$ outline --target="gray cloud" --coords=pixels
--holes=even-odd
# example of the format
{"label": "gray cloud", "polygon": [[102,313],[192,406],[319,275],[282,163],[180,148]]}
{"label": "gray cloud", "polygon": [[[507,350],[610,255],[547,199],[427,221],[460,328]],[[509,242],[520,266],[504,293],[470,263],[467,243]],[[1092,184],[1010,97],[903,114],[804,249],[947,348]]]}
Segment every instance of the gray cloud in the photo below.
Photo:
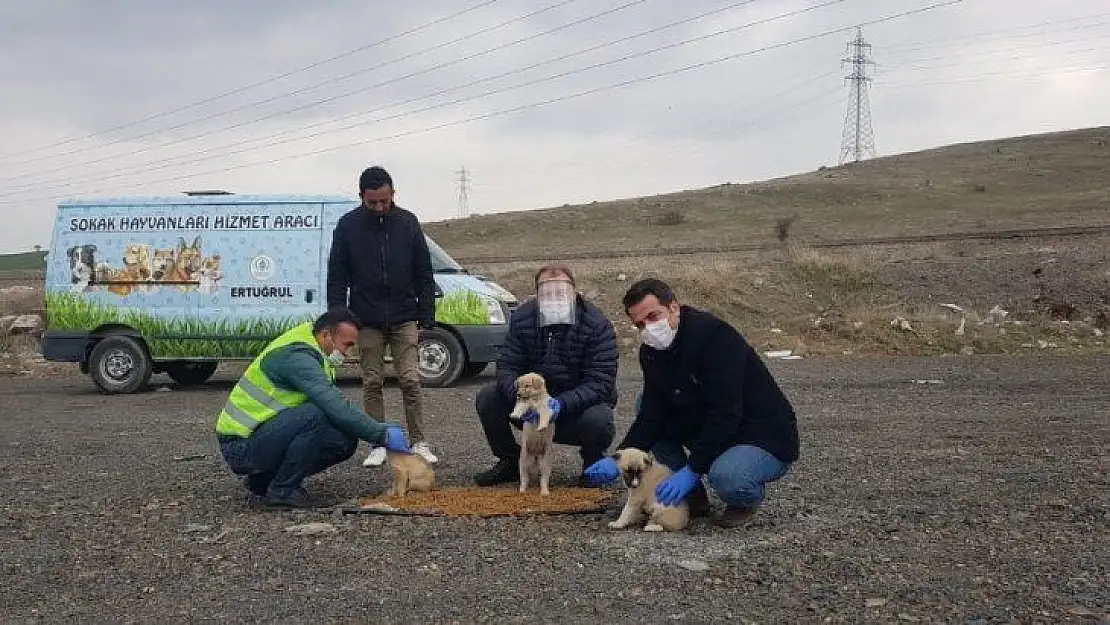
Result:
{"label": "gray cloud", "polygon": [[[853,0],[608,66],[488,96],[480,94],[819,4],[820,0],[762,0],[706,19],[490,81],[483,80],[730,4],[726,1],[651,0],[544,36],[538,34],[619,6],[629,0],[577,1],[429,53],[428,48],[556,3],[502,0],[452,21],[198,107],[50,149],[35,148],[132,122],[338,55],[470,6],[445,0],[390,5],[342,0],[327,3],[104,0],[93,4],[42,0],[6,5],[0,27],[6,54],[0,56],[0,128],[7,140],[0,152],[0,206],[10,226],[0,231],[0,252],[48,243],[54,206],[62,197],[178,193],[184,189],[217,186],[243,192],[351,192],[360,169],[375,161],[395,172],[403,199],[428,221],[453,216],[456,193],[453,172],[465,163],[474,175],[471,206],[486,212],[523,209],[785,175],[836,162],[847,91],[840,62],[850,32],[765,51],[700,69],[540,107],[536,103],[767,46],[930,4],[935,0]],[[1110,64],[1110,47],[1099,42],[1110,32],[1110,17],[1064,21],[1100,12],[1085,0],[967,0],[957,5],[864,29],[877,65],[871,96],[877,147],[885,154],[955,142],[1106,123],[1101,114],[1110,102],[1110,71],[1076,71]],[[454,122],[518,107],[521,111],[461,125]],[[482,51],[528,37],[529,41],[486,55]],[[330,83],[288,98],[283,95],[331,79]],[[330,134],[323,131],[387,117]],[[300,141],[266,146],[290,136]]]}

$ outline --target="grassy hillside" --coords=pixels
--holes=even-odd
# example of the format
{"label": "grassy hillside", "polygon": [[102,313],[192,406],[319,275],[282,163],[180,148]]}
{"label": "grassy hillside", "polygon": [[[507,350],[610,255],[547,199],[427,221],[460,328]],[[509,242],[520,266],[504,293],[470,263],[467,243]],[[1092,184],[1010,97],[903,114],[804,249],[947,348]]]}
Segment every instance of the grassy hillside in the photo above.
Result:
{"label": "grassy hillside", "polygon": [[45,252],[40,251],[38,252],[29,252],[10,254],[0,254],[0,271],[20,271],[41,270],[45,270]]}
{"label": "grassy hillside", "polygon": [[1110,127],[1096,128],[957,145],[898,155],[753,184],[725,185],[658,196],[531,211],[480,216],[427,224],[427,231],[454,256],[461,259],[534,254],[537,247],[565,253],[669,247],[771,243],[776,240],[778,223],[792,219],[788,234],[791,241],[803,243],[837,238],[1110,223]]}

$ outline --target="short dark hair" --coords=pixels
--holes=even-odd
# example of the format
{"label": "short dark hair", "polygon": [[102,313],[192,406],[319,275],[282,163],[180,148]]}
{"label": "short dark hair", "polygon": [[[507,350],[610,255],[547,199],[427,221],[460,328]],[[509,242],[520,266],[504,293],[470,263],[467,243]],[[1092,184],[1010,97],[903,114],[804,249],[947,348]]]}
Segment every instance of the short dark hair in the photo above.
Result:
{"label": "short dark hair", "polygon": [[376,190],[386,185],[393,186],[393,181],[389,173],[383,168],[379,166],[372,166],[363,171],[359,180],[359,190],[360,194],[367,190]]}
{"label": "short dark hair", "polygon": [[535,288],[538,288],[540,281],[540,277],[547,273],[562,273],[567,277],[573,286],[575,282],[574,276],[569,267],[561,263],[548,263],[539,268],[534,277],[534,282]]}
{"label": "short dark hair", "polygon": [[345,323],[351,324],[358,330],[362,330],[362,325],[357,316],[348,308],[339,306],[330,309],[318,317],[313,324],[313,333],[316,334],[324,330],[334,332],[338,325]]}
{"label": "short dark hair", "polygon": [[668,283],[656,278],[644,278],[631,285],[623,297],[622,304],[627,315],[630,308],[640,303],[649,295],[655,295],[661,304],[668,306],[677,298]]}

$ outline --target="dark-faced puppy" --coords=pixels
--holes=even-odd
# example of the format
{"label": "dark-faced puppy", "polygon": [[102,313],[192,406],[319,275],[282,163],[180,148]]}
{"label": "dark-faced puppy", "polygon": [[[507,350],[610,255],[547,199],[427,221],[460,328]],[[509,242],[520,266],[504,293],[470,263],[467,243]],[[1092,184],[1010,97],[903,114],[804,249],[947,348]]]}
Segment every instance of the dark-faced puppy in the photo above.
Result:
{"label": "dark-faced puppy", "polygon": [[685,500],[674,506],[663,506],[656,501],[655,490],[660,483],[672,474],[671,470],[662,463],[656,462],[652,454],[636,448],[628,448],[616,451],[612,456],[617,462],[628,493],[625,505],[618,519],[608,524],[611,529],[621,529],[647,518],[647,522],[644,527],[644,531],[677,531],[685,528],[689,521],[689,507]]}

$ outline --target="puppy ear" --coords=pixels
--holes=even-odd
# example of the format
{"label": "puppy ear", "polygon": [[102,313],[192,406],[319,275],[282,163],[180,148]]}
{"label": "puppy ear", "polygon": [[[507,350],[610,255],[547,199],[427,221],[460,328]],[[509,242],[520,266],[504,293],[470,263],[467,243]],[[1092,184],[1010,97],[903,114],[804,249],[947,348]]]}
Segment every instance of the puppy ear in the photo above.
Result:
{"label": "puppy ear", "polygon": [[645,457],[644,462],[645,462],[645,466],[649,466],[653,464],[655,462],[655,458],[654,455],[649,452]]}
{"label": "puppy ear", "polygon": [[620,450],[611,453],[609,457],[616,461],[619,461],[621,457],[621,453]]}

